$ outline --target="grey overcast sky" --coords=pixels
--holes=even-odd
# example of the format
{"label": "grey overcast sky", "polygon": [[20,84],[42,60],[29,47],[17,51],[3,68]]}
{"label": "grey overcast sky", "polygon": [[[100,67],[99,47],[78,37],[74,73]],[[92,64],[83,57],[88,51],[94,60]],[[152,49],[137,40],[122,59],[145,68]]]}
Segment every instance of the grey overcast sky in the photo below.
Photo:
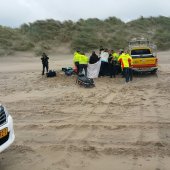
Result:
{"label": "grey overcast sky", "polygon": [[53,19],[62,21],[67,20],[71,20],[76,21],[81,18],[85,19],[90,18],[95,18],[104,19],[110,16],[114,16],[126,22],[140,17],[141,16],[147,17],[154,16],[158,16],[160,15],[170,17],[170,0],[0,0],[0,25],[14,27],[18,27],[22,24],[37,21],[35,20]]}

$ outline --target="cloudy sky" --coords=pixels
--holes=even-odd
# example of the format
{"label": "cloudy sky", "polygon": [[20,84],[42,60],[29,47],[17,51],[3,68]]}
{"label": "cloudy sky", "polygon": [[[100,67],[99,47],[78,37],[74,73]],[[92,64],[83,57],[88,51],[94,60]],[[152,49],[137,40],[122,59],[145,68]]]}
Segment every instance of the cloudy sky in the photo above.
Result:
{"label": "cloudy sky", "polygon": [[152,16],[158,16],[160,15],[170,17],[170,0],[102,0],[44,0],[0,0],[0,25],[14,27],[19,27],[21,24],[26,23],[33,22],[37,20],[44,19],[53,19],[62,21],[67,20],[71,20],[76,21],[81,18],[85,19],[90,18],[95,18],[104,19],[110,16],[115,16],[126,22],[140,17],[141,16],[147,17]]}

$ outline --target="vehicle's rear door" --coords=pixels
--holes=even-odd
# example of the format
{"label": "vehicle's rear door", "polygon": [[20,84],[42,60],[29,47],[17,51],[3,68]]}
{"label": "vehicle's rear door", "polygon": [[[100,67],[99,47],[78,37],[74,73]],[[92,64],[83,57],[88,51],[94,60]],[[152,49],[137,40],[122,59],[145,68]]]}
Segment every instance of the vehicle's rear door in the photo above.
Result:
{"label": "vehicle's rear door", "polygon": [[150,49],[148,48],[149,49],[145,48],[147,49],[135,49],[131,50],[131,54],[133,61],[133,67],[139,68],[148,67],[155,67],[157,64],[157,58],[152,54]]}

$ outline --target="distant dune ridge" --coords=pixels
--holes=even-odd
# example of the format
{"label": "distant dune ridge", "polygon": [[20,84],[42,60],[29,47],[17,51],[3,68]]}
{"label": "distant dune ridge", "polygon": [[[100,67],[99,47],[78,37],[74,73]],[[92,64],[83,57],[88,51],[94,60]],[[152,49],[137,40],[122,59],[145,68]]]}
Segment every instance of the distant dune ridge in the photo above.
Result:
{"label": "distant dune ridge", "polygon": [[[21,25],[19,28],[13,28],[15,29],[0,26],[0,55],[8,55],[12,54],[17,51],[32,51],[35,55],[40,55],[42,51],[51,52],[60,52],[68,53],[73,51],[77,49],[85,51],[85,52],[90,50],[97,49],[102,45],[104,47],[117,49],[126,47],[128,40],[134,37],[146,37],[153,41],[157,45],[159,50],[164,50],[169,49],[170,45],[170,17],[166,17],[162,16],[145,18],[141,16],[141,17],[135,20],[126,23],[115,17],[110,17],[104,20],[100,20],[96,18],[86,19],[87,20],[81,19],[76,22],[70,20],[62,22],[51,19],[45,20],[39,20],[35,22]],[[63,48],[62,51],[59,49]]]}

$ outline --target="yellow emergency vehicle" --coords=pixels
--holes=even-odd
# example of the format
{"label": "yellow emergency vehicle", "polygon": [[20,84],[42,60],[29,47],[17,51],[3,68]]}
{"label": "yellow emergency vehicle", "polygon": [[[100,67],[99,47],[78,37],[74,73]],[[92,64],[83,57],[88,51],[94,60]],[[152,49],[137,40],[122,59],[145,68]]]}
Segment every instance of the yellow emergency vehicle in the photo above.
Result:
{"label": "yellow emergency vehicle", "polygon": [[156,45],[152,44],[151,43],[150,41],[144,38],[134,38],[136,39],[132,39],[129,43],[128,52],[131,56],[132,58],[132,67],[133,71],[138,72],[145,72],[156,73],[158,68],[158,61],[156,53],[157,49]]}

